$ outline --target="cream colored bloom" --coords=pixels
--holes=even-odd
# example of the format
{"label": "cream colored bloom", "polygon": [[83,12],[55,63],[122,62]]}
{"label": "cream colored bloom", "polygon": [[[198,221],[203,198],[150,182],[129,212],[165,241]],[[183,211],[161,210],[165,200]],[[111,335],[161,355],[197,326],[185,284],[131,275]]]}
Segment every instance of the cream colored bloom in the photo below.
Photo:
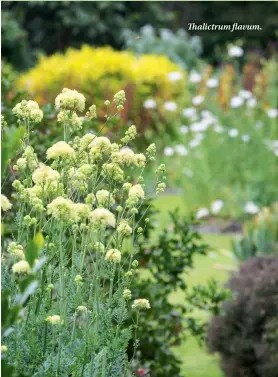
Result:
{"label": "cream colored bloom", "polygon": [[59,315],[54,315],[52,316],[48,316],[46,319],[46,321],[53,325],[56,325],[61,323],[61,319]]}
{"label": "cream colored bloom", "polygon": [[11,242],[8,247],[7,251],[12,255],[13,255],[23,260],[25,259],[24,251],[23,250],[23,246],[15,242]]}
{"label": "cream colored bloom", "polygon": [[132,305],[132,308],[137,310],[144,309],[142,310],[150,309],[150,305],[149,300],[145,299],[136,299]]}
{"label": "cream colored bloom", "polygon": [[56,97],[55,102],[56,109],[76,110],[81,112],[84,110],[85,106],[85,99],[84,95],[80,93],[75,90],[71,90],[67,88],[64,88],[60,94]]}
{"label": "cream colored bloom", "polygon": [[88,310],[86,306],[81,306],[83,305],[79,306],[78,306],[76,310],[79,312],[87,312]]}
{"label": "cream colored bloom", "polygon": [[118,263],[120,263],[121,259],[121,252],[117,249],[111,249],[106,253],[105,258],[105,260],[108,261]]}
{"label": "cream colored bloom", "polygon": [[1,352],[7,352],[8,348],[6,345],[1,345]]}
{"label": "cream colored bloom", "polygon": [[30,269],[30,266],[28,262],[24,260],[21,260],[13,265],[12,268],[13,273],[19,274],[24,273],[29,273]]}
{"label": "cream colored bloom", "polygon": [[73,148],[70,147],[67,143],[63,141],[59,141],[47,150],[47,159],[55,159],[61,157],[70,157],[74,156],[75,153]]}
{"label": "cream colored bloom", "polygon": [[139,184],[135,184],[137,185],[134,185],[130,188],[128,196],[130,197],[128,198],[134,197],[140,199],[144,199],[145,195],[143,187]]}
{"label": "cream colored bloom", "polygon": [[123,294],[124,299],[128,300],[131,299],[132,295],[131,291],[128,289],[124,289]]}
{"label": "cream colored bloom", "polygon": [[124,236],[129,236],[132,232],[132,228],[131,228],[126,220],[121,220],[117,228],[117,231]]}
{"label": "cream colored bloom", "polygon": [[15,106],[12,110],[16,117],[17,117],[22,120],[26,120],[32,122],[39,122],[41,121],[43,117],[43,113],[40,109],[38,104],[34,101],[28,100],[30,101],[23,100]]}
{"label": "cream colored bloom", "polygon": [[115,202],[112,196],[109,192],[109,191],[102,189],[104,190],[101,190],[97,191],[96,196],[98,203],[101,206],[113,206]]}
{"label": "cream colored bloom", "polygon": [[59,172],[41,163],[40,163],[39,167],[33,172],[32,177],[34,183],[39,184],[43,184],[55,181],[59,181],[60,177],[60,176]]}
{"label": "cream colored bloom", "polygon": [[121,165],[124,165],[129,166],[135,163],[136,161],[134,152],[129,148],[128,147],[124,147],[126,148],[122,148],[120,151],[112,153],[112,161]]}
{"label": "cream colored bloom", "polygon": [[90,152],[93,154],[98,153],[102,153],[106,155],[111,153],[111,144],[110,140],[106,137],[94,137],[94,138],[91,143],[90,142],[89,148],[91,148]]}
{"label": "cream colored bloom", "polygon": [[114,214],[107,209],[103,208],[98,208],[90,212],[89,216],[90,220],[94,226],[98,227],[101,226],[110,226],[114,228],[116,224],[116,220]]}
{"label": "cream colored bloom", "polygon": [[61,197],[57,197],[57,198],[53,200],[50,204],[47,205],[47,213],[54,217],[54,218],[67,221],[68,220],[76,221],[78,218],[76,213],[74,210],[74,203],[69,199],[68,199]]}
{"label": "cream colored bloom", "polygon": [[135,165],[141,168],[143,168],[145,166],[146,162],[146,158],[144,154],[140,153],[141,154],[135,154]]}
{"label": "cream colored bloom", "polygon": [[76,275],[74,281],[77,283],[79,283],[83,281],[83,279],[81,275]]}
{"label": "cream colored bloom", "polygon": [[4,213],[5,212],[12,208],[12,204],[11,203],[7,197],[5,195],[1,194],[1,209]]}
{"label": "cream colored bloom", "polygon": [[73,206],[73,211],[75,211],[79,219],[84,219],[88,218],[90,211],[90,209],[88,205],[83,203],[74,203]]}

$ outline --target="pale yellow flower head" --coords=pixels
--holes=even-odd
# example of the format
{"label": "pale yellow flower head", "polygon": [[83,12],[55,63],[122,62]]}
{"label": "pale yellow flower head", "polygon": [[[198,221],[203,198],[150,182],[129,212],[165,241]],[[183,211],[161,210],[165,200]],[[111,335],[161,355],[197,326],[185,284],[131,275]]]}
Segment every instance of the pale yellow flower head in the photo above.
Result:
{"label": "pale yellow flower head", "polygon": [[5,212],[12,208],[12,204],[11,203],[7,197],[5,195],[1,194],[1,209],[4,213]]}
{"label": "pale yellow flower head", "polygon": [[39,184],[43,184],[55,181],[59,181],[60,177],[60,176],[59,172],[41,163],[40,163],[39,167],[33,172],[32,177],[34,183]]}
{"label": "pale yellow flower head", "polygon": [[47,213],[59,220],[70,221],[68,220],[75,221],[78,219],[77,215],[74,209],[74,203],[69,199],[68,199],[61,197],[57,197],[57,198],[53,200],[50,204],[47,205]]}
{"label": "pale yellow flower head", "polygon": [[107,209],[103,208],[98,208],[92,211],[91,210],[89,217],[92,224],[97,227],[102,226],[110,226],[114,228],[116,224],[116,220],[114,214]]}
{"label": "pale yellow flower head", "polygon": [[115,202],[112,196],[109,192],[109,191],[102,189],[104,190],[101,190],[97,191],[96,196],[99,206],[103,206],[105,207],[109,205],[109,206],[113,206],[113,205]]}
{"label": "pale yellow flower head", "polygon": [[21,120],[26,120],[32,122],[36,122],[36,123],[41,121],[43,117],[43,113],[40,109],[38,104],[34,101],[28,100],[30,101],[23,100],[15,106],[12,110],[16,117],[20,119]]}
{"label": "pale yellow flower head", "polygon": [[121,259],[121,252],[117,249],[112,249],[108,250],[105,256],[105,260],[110,262],[119,263],[120,263]]}
{"label": "pale yellow flower head", "polygon": [[25,258],[24,252],[23,250],[23,246],[15,242],[11,242],[8,247],[8,253],[17,257],[20,259],[24,260]]}
{"label": "pale yellow flower head", "polygon": [[56,97],[55,101],[55,105],[57,110],[61,109],[72,110],[76,110],[81,112],[84,110],[85,106],[85,99],[84,95],[80,93],[75,90],[71,90],[67,88],[64,88],[60,94]]}
{"label": "pale yellow flower head", "polygon": [[141,310],[141,309],[145,310],[150,309],[151,306],[150,305],[149,300],[145,299],[136,299],[132,305],[132,308],[136,310]]}
{"label": "pale yellow flower head", "polygon": [[30,269],[30,266],[28,262],[24,260],[21,260],[13,265],[12,268],[13,273],[18,274],[20,274],[29,273]]}
{"label": "pale yellow flower head", "polygon": [[73,148],[69,146],[66,142],[62,141],[59,141],[47,150],[47,159],[55,159],[61,157],[73,157],[75,153]]}
{"label": "pale yellow flower head", "polygon": [[61,319],[59,315],[54,315],[52,316],[48,316],[46,319],[46,321],[53,325],[57,325],[61,323]]}

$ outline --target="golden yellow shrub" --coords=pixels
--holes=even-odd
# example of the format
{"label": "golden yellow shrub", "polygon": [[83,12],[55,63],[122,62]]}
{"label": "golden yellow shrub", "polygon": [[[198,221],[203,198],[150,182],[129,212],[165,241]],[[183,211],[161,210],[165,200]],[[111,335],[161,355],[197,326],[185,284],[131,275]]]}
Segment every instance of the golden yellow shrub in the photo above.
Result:
{"label": "golden yellow shrub", "polygon": [[175,71],[181,71],[179,67],[164,56],[145,55],[137,58],[133,53],[124,51],[122,52],[116,51],[109,47],[96,48],[85,45],[79,50],[75,49],[68,49],[65,54],[57,53],[49,57],[42,57],[36,67],[21,76],[18,82],[18,87],[27,89],[39,104],[49,103],[53,101],[56,93],[65,87],[74,88],[83,92],[88,98],[92,98],[92,101],[117,91],[128,86],[134,87],[134,95],[143,99],[150,97],[158,97],[165,100],[176,98],[184,88],[185,82],[185,76],[183,73],[183,79],[178,82],[170,82],[168,78],[169,73]]}

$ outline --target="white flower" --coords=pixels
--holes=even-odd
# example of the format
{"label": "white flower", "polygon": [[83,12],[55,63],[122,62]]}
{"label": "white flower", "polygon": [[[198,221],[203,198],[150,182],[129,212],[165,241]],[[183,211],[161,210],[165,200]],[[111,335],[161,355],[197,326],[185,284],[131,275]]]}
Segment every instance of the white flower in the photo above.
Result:
{"label": "white flower", "polygon": [[257,121],[255,125],[256,130],[257,129],[261,129],[263,126],[263,125],[262,121]]}
{"label": "white flower", "polygon": [[168,77],[169,81],[174,82],[181,80],[183,76],[182,73],[177,71],[178,72],[170,72],[168,75]]}
{"label": "white flower", "polygon": [[189,82],[194,83],[198,83],[200,82],[202,78],[200,74],[196,71],[194,70],[190,72],[189,77]]}
{"label": "white flower", "polygon": [[259,212],[259,207],[254,203],[249,201],[249,202],[246,203],[244,207],[244,211],[249,214],[255,214]]}
{"label": "white flower", "polygon": [[246,90],[240,90],[238,94],[240,97],[246,100],[250,99],[252,97],[252,93],[250,91]]}
{"label": "white flower", "polygon": [[191,178],[195,175],[194,174],[190,169],[186,168],[183,170],[183,171],[185,175],[189,177],[190,178]]}
{"label": "white flower", "polygon": [[209,215],[209,210],[206,208],[201,208],[197,211],[196,216],[197,220],[198,219],[206,217]]}
{"label": "white flower", "polygon": [[244,102],[243,98],[242,98],[238,96],[235,96],[231,98],[230,105],[233,108],[237,108],[243,105],[244,103]]}
{"label": "white flower", "polygon": [[108,251],[107,252],[105,256],[105,260],[108,261],[116,263],[120,263],[121,259],[121,252],[119,250],[115,249],[111,249]]}
{"label": "white flower", "polygon": [[274,118],[278,116],[278,109],[268,109],[266,112],[269,118]]}
{"label": "white flower", "polygon": [[177,110],[177,104],[175,102],[171,101],[168,101],[164,103],[163,106],[166,111],[173,112]]}
{"label": "white flower", "polygon": [[180,132],[183,134],[187,134],[189,130],[187,126],[182,125],[180,128]]}
{"label": "white flower", "polygon": [[192,107],[190,108],[183,109],[183,116],[188,117],[186,118],[191,118],[196,115],[196,109]]}
{"label": "white flower", "polygon": [[5,212],[12,208],[12,204],[11,203],[7,197],[5,195],[1,194],[1,209],[4,213]]}
{"label": "white flower", "polygon": [[217,78],[211,78],[206,82],[206,86],[209,88],[213,88],[217,87],[219,82]]}
{"label": "white flower", "polygon": [[90,212],[89,216],[90,220],[96,227],[103,226],[110,226],[114,228],[116,224],[116,220],[114,214],[109,211],[108,209],[102,208],[98,208]]}
{"label": "white flower", "polygon": [[153,99],[148,99],[144,101],[143,106],[146,109],[155,109],[157,106],[157,104],[155,100]]}
{"label": "white flower", "polygon": [[230,46],[228,49],[228,55],[231,57],[241,57],[243,55],[244,51],[241,47],[237,46],[233,45],[235,46]]}
{"label": "white flower", "polygon": [[251,97],[253,98],[248,99],[246,103],[247,107],[252,108],[256,106],[257,105],[257,101],[255,97]]}
{"label": "white flower", "polygon": [[192,123],[191,127],[190,125],[190,130],[193,132],[202,132],[206,130],[207,130],[208,127],[210,122],[207,122],[203,120],[203,121],[198,122],[194,123]]}
{"label": "white flower", "polygon": [[141,309],[145,310],[150,309],[150,305],[149,300],[145,299],[136,299],[132,305],[132,308],[136,310],[141,310]]}
{"label": "white flower", "polygon": [[182,156],[184,156],[188,155],[188,151],[184,145],[180,144],[178,145],[176,145],[175,148],[176,153]]}
{"label": "white flower", "polygon": [[61,109],[72,110],[77,110],[81,112],[84,110],[85,106],[85,99],[84,95],[80,93],[75,90],[71,90],[66,88],[64,88],[60,94],[56,97],[55,101],[55,105],[57,110]]}
{"label": "white flower", "polygon": [[232,138],[237,137],[239,133],[238,129],[233,128],[232,130],[231,128],[228,132],[228,135]]}
{"label": "white flower", "polygon": [[61,319],[59,315],[54,315],[52,316],[48,316],[46,319],[46,321],[53,325],[56,325],[61,323]]}
{"label": "white flower", "polygon": [[211,203],[211,212],[214,214],[218,214],[220,212],[224,205],[224,202],[221,200],[216,200]]}
{"label": "white flower", "polygon": [[67,143],[63,141],[59,141],[51,147],[47,149],[47,159],[55,159],[61,157],[70,157],[74,155],[75,154],[74,149],[70,147]]}
{"label": "white flower", "polygon": [[250,136],[246,134],[241,136],[241,140],[245,143],[249,142],[250,138]]}
{"label": "white flower", "polygon": [[198,106],[204,101],[204,97],[200,95],[193,97],[192,102],[192,103],[194,106]]}
{"label": "white flower", "polygon": [[194,138],[196,139],[192,139],[189,143],[188,146],[193,149],[194,148],[200,145],[201,141],[200,138]]}
{"label": "white flower", "polygon": [[164,150],[164,155],[167,156],[172,156],[174,153],[174,149],[171,147],[165,147]]}
{"label": "white flower", "polygon": [[217,125],[214,126],[213,129],[216,133],[220,133],[224,132],[224,131],[223,127],[217,124]]}
{"label": "white flower", "polygon": [[30,266],[28,262],[24,260],[21,260],[13,265],[12,268],[13,273],[19,274],[24,273],[29,273],[30,269]]}

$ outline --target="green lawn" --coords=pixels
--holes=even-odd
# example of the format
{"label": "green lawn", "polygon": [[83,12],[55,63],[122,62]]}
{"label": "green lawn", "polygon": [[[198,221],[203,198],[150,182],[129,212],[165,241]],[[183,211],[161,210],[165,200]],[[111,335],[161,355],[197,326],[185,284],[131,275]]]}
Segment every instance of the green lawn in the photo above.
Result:
{"label": "green lawn", "polygon": [[[195,268],[185,275],[185,279],[190,287],[199,283],[206,283],[211,277],[221,282],[225,282],[228,278],[230,273],[229,268],[233,269],[236,263],[227,255],[222,250],[231,250],[231,242],[232,236],[219,234],[207,234],[203,236],[204,241],[210,245],[212,249],[208,256],[198,256],[195,260]],[[218,363],[217,356],[208,354],[205,349],[200,347],[195,339],[192,337],[186,340],[184,344],[174,349],[182,362],[182,370],[185,377],[223,377]],[[166,225],[168,221],[167,213],[169,209],[180,208],[181,213],[185,213],[185,206],[182,198],[178,196],[169,195],[165,195],[156,200],[156,204],[161,213],[159,219],[159,227]],[[181,301],[183,297],[181,292],[177,292],[170,297],[171,301]],[[200,312],[195,315],[202,315]]]}

